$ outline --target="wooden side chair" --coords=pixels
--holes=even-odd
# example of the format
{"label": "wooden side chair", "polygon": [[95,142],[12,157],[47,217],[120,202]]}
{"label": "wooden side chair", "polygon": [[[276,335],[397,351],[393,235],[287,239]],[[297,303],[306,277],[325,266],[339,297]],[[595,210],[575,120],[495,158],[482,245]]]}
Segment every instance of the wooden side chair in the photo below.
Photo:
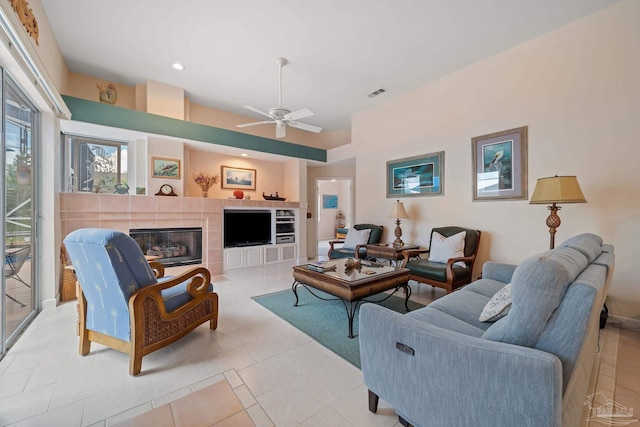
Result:
{"label": "wooden side chair", "polygon": [[[454,226],[448,226],[433,229],[430,236],[429,259],[421,258],[417,252],[405,251],[402,266],[410,270],[409,278],[418,282],[445,289],[449,293],[471,282],[473,269],[480,241],[481,231]],[[452,239],[460,239],[462,231],[465,233],[460,248],[462,253],[447,255],[446,250],[452,243]]]}
{"label": "wooden side chair", "polygon": [[175,277],[165,278],[162,264],[148,262],[137,243],[129,235],[114,230],[89,228],[73,231],[63,241],[73,265],[78,281],[79,331],[80,338],[79,351],[83,356],[88,354],[93,341],[130,355],[129,374],[134,375],[140,374],[142,357],[176,341],[200,325],[208,321],[210,330],[217,329],[218,309],[218,297],[210,283],[210,271],[201,267],[195,267]]}

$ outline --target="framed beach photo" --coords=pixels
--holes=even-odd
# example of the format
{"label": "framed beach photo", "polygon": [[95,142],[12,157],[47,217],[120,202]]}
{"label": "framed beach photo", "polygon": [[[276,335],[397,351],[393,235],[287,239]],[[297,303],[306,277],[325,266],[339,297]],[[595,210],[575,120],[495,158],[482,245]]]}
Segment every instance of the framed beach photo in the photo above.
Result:
{"label": "framed beach photo", "polygon": [[239,168],[226,166],[221,166],[221,187],[224,189],[231,189],[254,190],[256,189],[256,170],[254,169]]}
{"label": "framed beach photo", "polygon": [[407,197],[433,195],[442,195],[444,183],[444,151],[396,160],[387,162],[387,198]]}
{"label": "framed beach photo", "polygon": [[473,201],[489,200],[508,200],[527,199],[527,126],[521,127],[472,138]]}
{"label": "framed beach photo", "polygon": [[181,173],[180,160],[176,159],[156,157],[152,157],[151,161],[152,175],[153,178],[159,178],[180,179]]}

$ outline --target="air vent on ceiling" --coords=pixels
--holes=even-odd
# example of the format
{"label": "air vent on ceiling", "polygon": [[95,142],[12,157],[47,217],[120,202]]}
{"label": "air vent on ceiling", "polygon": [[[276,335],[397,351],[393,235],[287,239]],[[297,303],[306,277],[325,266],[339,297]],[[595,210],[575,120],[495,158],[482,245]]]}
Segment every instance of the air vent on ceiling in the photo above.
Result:
{"label": "air vent on ceiling", "polygon": [[382,94],[386,92],[387,92],[387,90],[383,88],[380,88],[372,92],[367,95],[370,98],[372,98]]}

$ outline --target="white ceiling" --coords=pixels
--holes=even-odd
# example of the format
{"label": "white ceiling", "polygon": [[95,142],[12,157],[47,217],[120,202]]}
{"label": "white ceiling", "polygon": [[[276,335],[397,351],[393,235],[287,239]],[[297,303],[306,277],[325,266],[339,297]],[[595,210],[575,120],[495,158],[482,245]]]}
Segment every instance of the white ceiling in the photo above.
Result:
{"label": "white ceiling", "polygon": [[[349,130],[351,115],[379,102],[437,79],[456,70],[573,21],[614,3],[619,0],[276,0],[269,1],[251,0],[216,1],[211,0],[40,0],[70,71],[131,86],[153,80],[182,88],[193,102],[263,120],[261,116],[241,107],[246,104],[264,110],[278,105],[278,69],[273,60],[281,55],[290,62],[283,70],[283,106],[293,111],[308,106],[316,115],[302,121],[331,130]],[[373,100],[367,94],[382,87],[389,91]],[[175,71],[171,65],[177,61],[186,66],[183,71]]]}

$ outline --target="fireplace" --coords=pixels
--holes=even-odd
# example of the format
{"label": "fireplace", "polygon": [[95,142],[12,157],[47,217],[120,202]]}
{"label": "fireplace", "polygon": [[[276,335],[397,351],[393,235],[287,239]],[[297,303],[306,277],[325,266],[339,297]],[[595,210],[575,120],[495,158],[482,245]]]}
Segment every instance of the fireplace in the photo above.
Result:
{"label": "fireplace", "polygon": [[156,261],[162,264],[166,267],[178,266],[202,263],[202,228],[155,228],[151,229],[131,229],[129,232],[130,236],[137,242],[145,255],[160,257]]}

